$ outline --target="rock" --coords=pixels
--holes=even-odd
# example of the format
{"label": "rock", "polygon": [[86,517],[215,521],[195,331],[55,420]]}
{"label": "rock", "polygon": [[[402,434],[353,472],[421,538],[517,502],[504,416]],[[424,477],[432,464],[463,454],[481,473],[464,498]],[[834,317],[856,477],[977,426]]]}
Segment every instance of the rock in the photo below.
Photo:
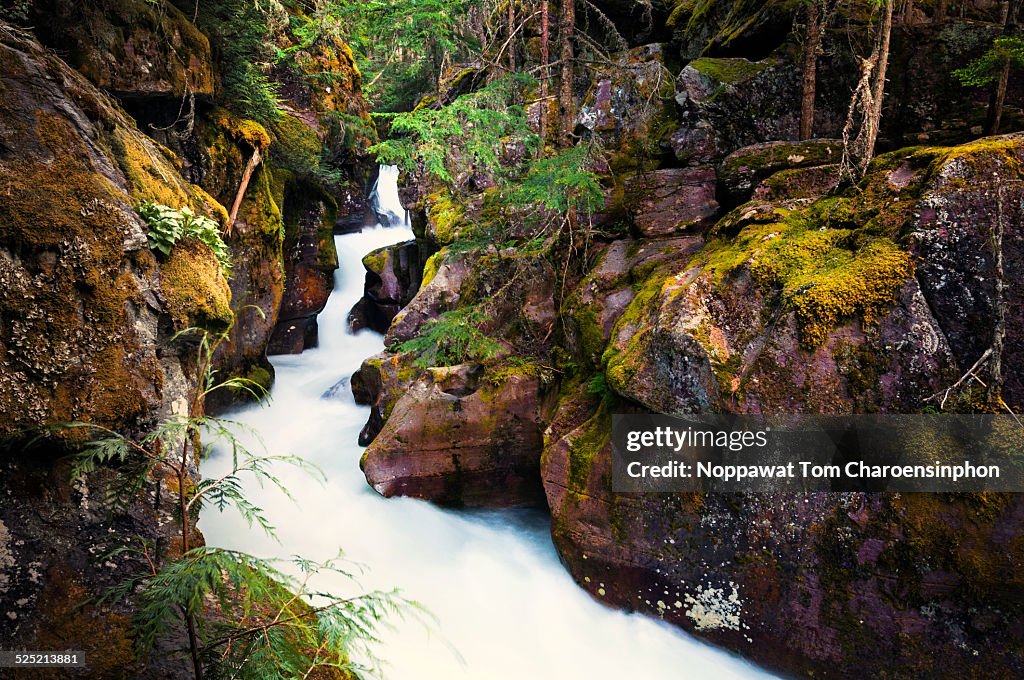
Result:
{"label": "rock", "polygon": [[627,208],[631,211],[635,225],[642,235],[649,238],[664,237],[697,230],[710,224],[710,220],[718,211],[718,203],[715,198],[715,171],[710,168],[678,168],[659,170],[629,178],[625,185]]}
{"label": "rock", "polygon": [[[1016,178],[1020,161],[1024,159],[1024,134],[998,137],[955,148],[942,161],[941,169],[926,183],[908,228],[912,251],[919,262],[917,275],[929,306],[965,371],[992,345],[999,316],[1005,320],[1005,343],[1001,363],[1003,399],[1019,412],[1024,403],[1024,347],[1016,338],[1024,336],[1024,241],[1022,206],[1024,195]],[[1002,245],[1004,292],[1001,306],[996,293],[995,246],[997,239]]]}
{"label": "rock", "polygon": [[367,271],[363,297],[355,306],[349,316],[352,329],[369,328],[381,333],[386,333],[395,315],[408,304],[419,290],[422,275],[419,246],[413,240],[375,250],[363,258],[363,264]]}
{"label": "rock", "polygon": [[429,370],[428,375],[411,385],[395,405],[381,431],[366,450],[361,465],[370,485],[384,496],[401,495],[427,499],[443,505],[496,507],[539,504],[543,498],[538,472],[542,438],[540,415],[540,384],[536,378],[517,375],[489,376],[476,366],[462,365]]}
{"label": "rock", "polygon": [[601,358],[616,323],[636,296],[635,283],[644,271],[675,260],[686,258],[700,249],[703,239],[697,235],[673,238],[648,240],[617,240],[605,245],[598,245],[593,265],[563,304],[561,315],[572,322],[564,325],[565,345],[584,367],[600,367]]}
{"label": "rock", "polygon": [[61,51],[70,65],[78,70],[97,86],[119,97],[180,99],[190,94],[206,99],[214,97],[217,81],[209,41],[178,8],[165,0],[150,3],[145,0],[103,0],[87,3],[70,3],[59,0],[43,0],[34,6],[36,32],[43,43]]}
{"label": "rock", "polygon": [[629,50],[617,55],[615,65],[596,67],[591,85],[580,106],[576,122],[576,130],[597,140],[603,148],[610,150],[608,161],[611,169],[617,172],[629,170],[650,170],[656,168],[662,154],[661,144],[675,126],[675,112],[671,104],[673,85],[665,65],[665,60],[661,44],[651,44]]}
{"label": "rock", "polygon": [[446,249],[432,255],[424,267],[420,289],[410,303],[396,314],[385,338],[385,345],[390,346],[413,338],[426,322],[455,307],[461,298],[461,288],[470,272],[470,261],[464,254],[454,253]]}
{"label": "rock", "polygon": [[712,126],[708,121],[698,120],[692,127],[684,126],[673,132],[668,141],[668,145],[678,161],[688,165],[705,165],[722,156],[722,151],[719,147],[719,139]]}
{"label": "rock", "polygon": [[[125,511],[108,500],[124,492],[116,471],[105,465],[71,481],[65,457],[74,451],[73,435],[35,428],[85,420],[135,438],[150,431],[157,419],[185,415],[197,381],[189,340],[171,341],[175,331],[197,323],[219,333],[231,320],[229,289],[212,250],[195,240],[181,240],[166,259],[148,248],[145,225],[134,209],[145,200],[186,208],[219,220],[225,209],[180,176],[167,151],[142,135],[118,105],[42,46],[0,23],[0,239],[0,496],[0,636],[7,645],[21,649],[77,649],[89,656],[89,673],[98,677],[185,678],[190,674],[180,663],[158,659],[143,667],[134,653],[133,609],[127,604],[100,602],[100,596],[145,570],[144,560],[123,549],[142,540],[164,552],[175,549],[167,528],[176,524],[172,499],[157,467]],[[198,483],[198,472],[190,469],[187,483]],[[161,634],[159,646],[176,642]]]}
{"label": "rock", "polygon": [[230,321],[226,283],[208,247],[185,242],[161,265],[147,246],[146,227],[132,206],[148,200],[218,216],[213,200],[182,179],[161,149],[141,134],[112,101],[40,46],[6,32],[0,34],[0,114],[5,122],[0,132],[0,148],[18,153],[0,152],[0,301],[0,413],[0,438],[19,430],[60,422],[87,420],[132,433],[151,423],[164,406],[181,398],[164,392],[166,371],[180,371],[177,357],[157,352],[172,324],[209,323],[215,331]]}
{"label": "rock", "polygon": [[[280,305],[277,323],[267,345],[267,354],[298,353],[317,344],[317,330],[316,317],[323,309],[334,286],[333,274],[338,265],[333,232],[335,219],[329,198],[310,186],[300,182],[285,182],[283,202],[285,207],[283,218],[285,229],[283,250],[287,255],[285,259],[285,290]],[[302,333],[294,332],[301,327]]]}
{"label": "rock", "polygon": [[783,0],[772,0],[739,4],[717,0],[712,0],[698,4],[681,0],[672,0],[667,3],[671,11],[667,21],[668,28],[673,31],[674,44],[679,45],[682,59],[695,59],[706,54],[712,56],[726,56],[734,54],[765,56],[783,43],[792,27],[793,15],[793,6]]}
{"label": "rock", "polygon": [[368,446],[378,434],[400,398],[410,384],[416,381],[424,371],[415,364],[415,356],[383,352],[365,360],[351,379],[351,390],[356,403],[371,406],[371,413],[359,436],[359,445]]}
{"label": "rock", "polygon": [[[859,187],[824,200],[746,203],[724,219],[702,250],[633,270],[648,276],[616,323],[602,358],[606,384],[620,397],[615,406],[582,389],[578,378],[563,385],[545,436],[542,470],[556,548],[578,583],[602,601],[655,616],[785,673],[826,677],[871,676],[907,668],[929,676],[954,677],[973,672],[980,655],[1009,677],[1024,669],[1016,603],[1024,589],[1015,565],[1024,558],[1017,536],[1024,505],[1015,495],[860,494],[615,494],[611,489],[611,413],[649,412],[804,413],[918,412],[929,397],[952,383],[993,343],[994,304],[993,236],[1002,224],[1006,308],[1005,399],[1019,405],[1020,288],[1019,181],[1024,138],[1013,135],[953,148],[914,148],[878,157]],[[596,272],[609,269],[610,248],[569,302],[601,287]]]}
{"label": "rock", "polygon": [[[782,171],[823,166],[836,166],[842,158],[842,142],[838,140],[811,140],[802,142],[788,142],[782,141],[761,143],[739,149],[728,155],[718,168],[719,184],[722,190],[722,202],[731,205],[736,205],[749,199],[761,182]],[[794,198],[797,196],[783,196],[783,198]]]}
{"label": "rock", "polygon": [[778,171],[761,182],[751,196],[756,200],[780,203],[786,200],[801,199],[818,199],[838,187],[840,165],[836,164],[783,170]]}

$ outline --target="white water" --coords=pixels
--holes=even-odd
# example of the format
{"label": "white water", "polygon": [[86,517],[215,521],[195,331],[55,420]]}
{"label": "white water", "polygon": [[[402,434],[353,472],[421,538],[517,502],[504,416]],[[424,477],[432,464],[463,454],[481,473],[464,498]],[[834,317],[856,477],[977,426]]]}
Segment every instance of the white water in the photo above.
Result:
{"label": "white water", "polygon": [[[358,368],[363,358],[382,350],[382,337],[367,330],[354,335],[347,331],[346,314],[362,293],[364,271],[359,259],[372,249],[413,237],[405,225],[335,237],[340,261],[335,290],[320,318],[320,347],[300,355],[273,358],[277,377],[270,406],[247,408],[229,416],[258,429],[271,453],[296,453],[322,468],[328,480],[322,484],[287,466],[274,469],[297,498],[295,504],[276,491],[250,484],[247,491],[277,528],[279,543],[248,527],[236,513],[206,509],[199,524],[209,545],[243,550],[264,557],[331,559],[343,547],[347,557],[368,567],[360,581],[365,588],[400,588],[404,595],[425,605],[438,619],[431,634],[420,624],[399,622],[376,651],[385,660],[384,677],[393,680],[563,680],[731,678],[761,677],[764,673],[742,660],[703,644],[654,619],[604,607],[576,585],[559,562],[544,515],[529,511],[453,512],[411,499],[382,499],[367,486],[358,466],[357,436],[369,409],[355,405],[347,386],[332,400],[320,395]],[[382,173],[382,206],[400,215],[393,171]],[[214,456],[201,467],[205,477],[221,474],[228,468],[224,456]],[[328,581],[318,585],[338,593],[352,586]]]}

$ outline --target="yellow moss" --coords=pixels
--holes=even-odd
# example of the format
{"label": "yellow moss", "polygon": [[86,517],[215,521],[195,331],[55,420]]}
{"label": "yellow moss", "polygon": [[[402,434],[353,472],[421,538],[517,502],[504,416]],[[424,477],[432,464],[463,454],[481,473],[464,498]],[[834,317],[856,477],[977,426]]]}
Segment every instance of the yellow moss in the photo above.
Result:
{"label": "yellow moss", "polygon": [[436,276],[442,263],[449,251],[445,248],[430,256],[424,265],[421,282],[421,289],[427,286]]}
{"label": "yellow moss", "polygon": [[224,330],[229,326],[233,317],[230,304],[231,294],[214,254],[205,244],[193,239],[186,239],[178,243],[167,260],[161,267],[161,287],[168,309],[177,330],[195,326],[214,331]]}
{"label": "yellow moss", "polygon": [[441,245],[448,245],[468,236],[465,220],[465,206],[461,204],[446,190],[440,190],[426,197],[428,224],[428,233],[432,233],[434,240]]}
{"label": "yellow moss", "polygon": [[191,185],[192,190],[194,191],[205,209],[203,212],[218,222],[221,227],[227,226],[229,218],[229,214],[226,208],[202,188],[197,185]]}
{"label": "yellow moss", "polygon": [[212,119],[216,125],[224,130],[235,140],[248,143],[253,149],[266,150],[272,143],[271,136],[261,124],[255,121],[241,118],[222,108],[216,108],[212,114]]}
{"label": "yellow moss", "polygon": [[746,265],[756,282],[767,291],[780,290],[796,312],[801,334],[801,344],[810,349],[824,343],[832,329],[844,319],[859,316],[865,323],[871,323],[891,304],[897,291],[913,273],[913,262],[905,249],[886,237],[872,235],[865,229],[821,229],[802,213],[795,213],[783,222],[749,225],[734,240],[716,239],[694,258],[691,265],[702,266],[713,282],[721,283],[728,275]]}
{"label": "yellow moss", "polygon": [[186,191],[186,186],[162,157],[158,162],[154,157],[155,148],[142,140],[141,135],[134,134],[126,128],[118,127],[108,138],[112,154],[129,183],[129,195],[134,203],[149,201],[165,205],[197,207],[192,195]]}

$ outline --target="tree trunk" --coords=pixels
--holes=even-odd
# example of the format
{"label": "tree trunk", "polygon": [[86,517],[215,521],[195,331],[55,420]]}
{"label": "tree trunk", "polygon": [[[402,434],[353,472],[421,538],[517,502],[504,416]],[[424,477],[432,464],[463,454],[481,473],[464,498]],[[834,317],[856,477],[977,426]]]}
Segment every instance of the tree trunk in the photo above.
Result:
{"label": "tree trunk", "polygon": [[987,134],[992,135],[998,134],[1001,121],[1001,117],[1003,112],[1011,65],[1009,58],[1005,58],[1002,67],[996,89],[991,100],[989,110],[987,130]]}
{"label": "tree trunk", "polygon": [[933,21],[937,23],[945,23],[948,15],[948,10],[949,0],[938,0],[934,14]]}
{"label": "tree trunk", "polygon": [[230,236],[241,204],[252,175],[255,169],[261,161],[262,157],[260,149],[256,147],[244,170],[240,185],[231,209],[228,222],[225,229],[225,235]]}
{"label": "tree trunk", "polygon": [[813,135],[813,129],[816,97],[817,59],[822,39],[821,24],[822,19],[818,0],[813,0],[808,6],[807,24],[803,64],[802,99],[801,105],[800,140],[810,139]]}
{"label": "tree trunk", "polygon": [[513,0],[508,0],[507,25],[509,44],[509,51],[508,58],[510,71],[515,72],[516,68],[515,46],[513,37],[515,33],[515,13]]}
{"label": "tree trunk", "polygon": [[550,60],[549,53],[549,0],[541,0],[541,43],[540,47],[542,68],[541,77],[540,139],[540,145],[538,157],[543,155],[548,133],[548,120],[550,107],[548,102],[549,90],[550,69],[549,64]]}
{"label": "tree trunk", "polygon": [[573,39],[575,23],[575,0],[562,0],[562,9],[559,28],[561,47],[561,76],[559,101],[560,109],[561,128],[560,141],[562,146],[567,147],[572,145],[573,141],[574,114],[573,97],[574,56]]}
{"label": "tree trunk", "polygon": [[[986,133],[990,135],[998,134],[1002,116],[1011,68],[1011,61],[1007,56],[1003,63],[996,86],[990,97],[986,126]],[[1013,35],[1016,29],[1017,15],[1019,8],[1020,0],[1002,3],[1000,20],[1002,25],[1001,35],[1005,37]]]}
{"label": "tree trunk", "polygon": [[893,0],[883,0],[884,4],[882,22],[880,26],[878,60],[876,69],[872,109],[870,113],[870,125],[869,134],[865,148],[866,156],[865,160],[869,160],[874,157],[877,138],[881,119],[885,88],[893,19]]}

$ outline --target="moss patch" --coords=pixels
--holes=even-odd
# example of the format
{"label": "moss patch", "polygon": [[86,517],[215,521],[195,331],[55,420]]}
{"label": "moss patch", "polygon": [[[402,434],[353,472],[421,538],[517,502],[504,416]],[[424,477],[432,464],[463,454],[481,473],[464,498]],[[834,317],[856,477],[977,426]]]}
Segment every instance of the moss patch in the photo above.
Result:
{"label": "moss patch", "polygon": [[569,437],[569,492],[576,494],[580,494],[586,491],[589,485],[590,472],[593,461],[609,444],[611,433],[611,415],[606,406],[602,403],[594,415]]}
{"label": "moss patch", "polygon": [[190,239],[178,243],[167,260],[161,267],[161,288],[170,314],[178,330],[195,326],[216,332],[228,329],[233,317],[230,304],[231,297],[229,288],[212,251],[198,240]]}
{"label": "moss patch", "polygon": [[761,62],[752,62],[743,58],[702,58],[691,61],[688,65],[704,75],[718,82],[726,84],[737,84],[749,80],[768,68],[768,64]]}

